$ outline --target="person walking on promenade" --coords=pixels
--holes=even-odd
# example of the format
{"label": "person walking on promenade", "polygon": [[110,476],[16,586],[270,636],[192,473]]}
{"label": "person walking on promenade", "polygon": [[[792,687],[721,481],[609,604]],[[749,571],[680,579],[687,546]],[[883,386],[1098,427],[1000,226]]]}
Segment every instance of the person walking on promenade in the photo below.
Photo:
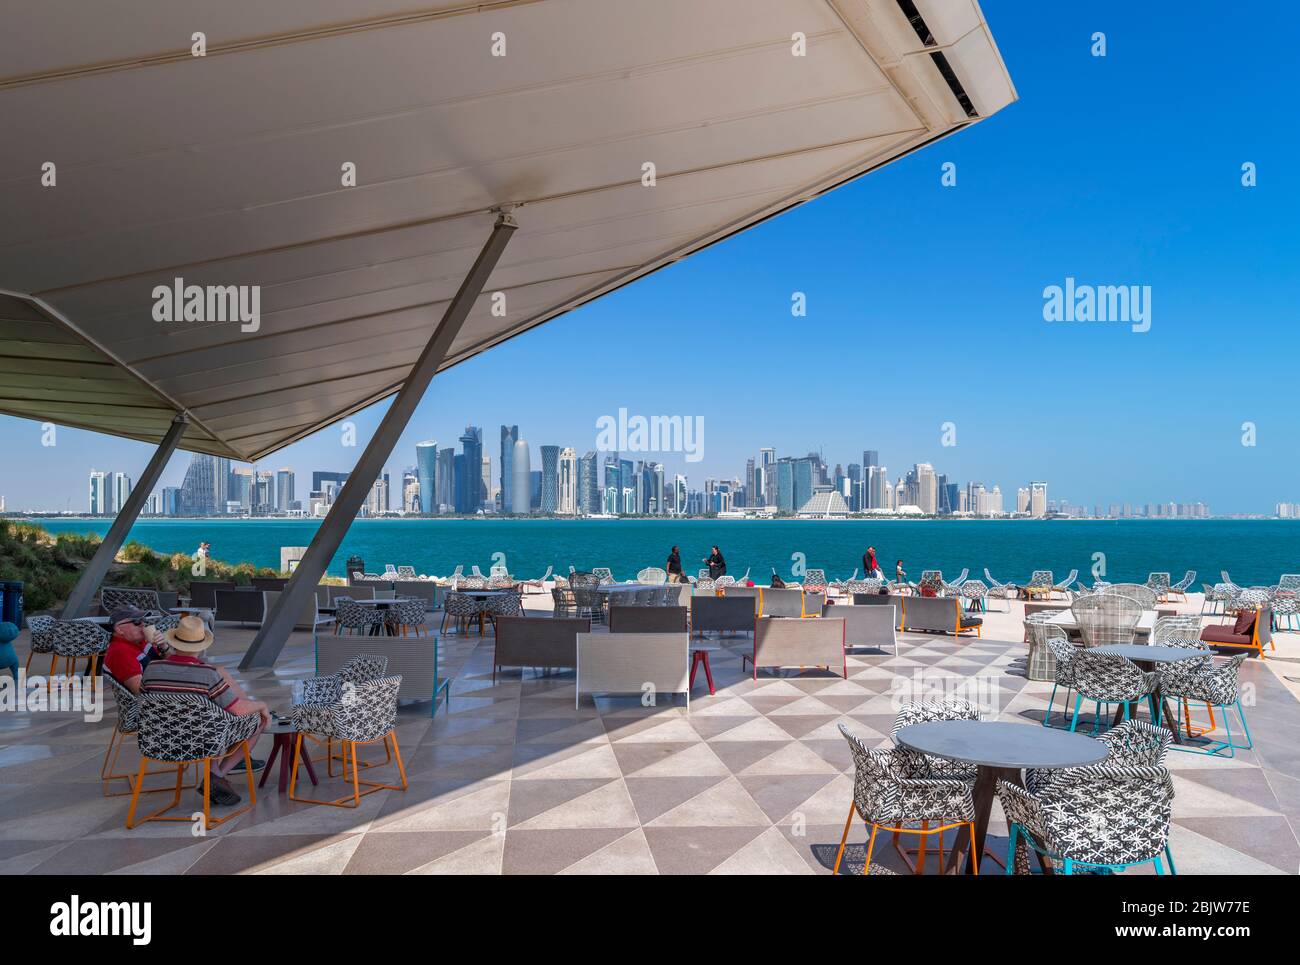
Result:
{"label": "person walking on promenade", "polygon": [[680,583],[684,582],[680,555],[678,546],[673,545],[668,556],[666,568],[667,572],[667,578],[669,583]]}
{"label": "person walking on promenade", "polygon": [[864,576],[867,578],[882,578],[882,571],[874,547],[869,546],[863,557],[863,562]]}

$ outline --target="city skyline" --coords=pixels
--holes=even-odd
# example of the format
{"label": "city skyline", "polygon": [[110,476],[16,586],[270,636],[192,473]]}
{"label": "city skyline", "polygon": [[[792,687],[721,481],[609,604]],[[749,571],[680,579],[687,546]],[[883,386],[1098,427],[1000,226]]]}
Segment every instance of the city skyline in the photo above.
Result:
{"label": "city skyline", "polygon": [[[1089,503],[1049,497],[1047,483],[1040,480],[1003,491],[999,483],[961,482],[923,461],[892,477],[876,449],[862,449],[861,462],[831,463],[816,451],[799,456],[779,455],[775,447],[759,447],[746,461],[743,474],[701,477],[669,472],[658,459],[628,459],[616,452],[589,450],[580,456],[577,447],[529,443],[516,424],[500,426],[501,463],[482,453],[483,428],[470,425],[459,435],[460,454],[428,438],[415,445],[412,460],[397,471],[387,467],[372,484],[362,510],[363,514],[460,515],[489,514],[596,515],[801,515],[834,516],[873,512],[900,515],[1134,517],[1204,518],[1212,514],[1205,502]],[[155,516],[288,515],[324,516],[349,474],[345,471],[314,469],[305,499],[297,499],[296,472],[289,466],[273,471],[197,453],[189,458],[180,486],[164,485],[150,495],[144,513]],[[90,470],[86,506],[70,512],[112,516],[131,492],[131,476],[119,471]],[[1273,515],[1295,516],[1292,503],[1278,502]],[[531,469],[533,448],[538,452],[538,470]],[[11,512],[33,512],[40,508],[12,507]],[[389,462],[403,464],[396,452]]]}

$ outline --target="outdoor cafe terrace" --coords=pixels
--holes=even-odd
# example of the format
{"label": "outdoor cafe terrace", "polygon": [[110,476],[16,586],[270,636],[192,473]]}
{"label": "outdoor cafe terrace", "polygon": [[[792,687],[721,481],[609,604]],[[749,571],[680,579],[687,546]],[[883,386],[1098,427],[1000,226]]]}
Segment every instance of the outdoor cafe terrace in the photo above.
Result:
{"label": "outdoor cafe terrace", "polygon": [[[131,787],[125,779],[101,782],[106,750],[118,718],[110,696],[100,721],[88,723],[80,712],[30,711],[0,714],[0,871],[7,873],[598,873],[832,873],[854,793],[854,760],[840,724],[869,748],[887,747],[901,706],[956,697],[978,705],[986,721],[1008,722],[1026,747],[1069,726],[1058,694],[1051,728],[1041,727],[1054,681],[1028,678],[1024,601],[1007,600],[1005,613],[990,605],[976,634],[899,632],[896,646],[850,647],[841,666],[753,670],[754,638],[742,632],[705,635],[712,688],[697,674],[689,699],[661,694],[647,707],[640,695],[575,697],[575,672],[494,665],[497,643],[493,620],[484,626],[431,612],[419,636],[336,638],[322,626],[319,640],[349,640],[362,652],[438,642],[441,676],[451,682],[436,708],[427,700],[400,703],[394,728],[408,786],[361,795],[356,810],[295,802],[277,788],[280,762],[268,762],[253,808],[196,838],[191,822],[126,824]],[[1240,687],[1254,747],[1213,755],[1172,750],[1163,756],[1174,789],[1167,850],[1180,874],[1294,873],[1300,864],[1300,755],[1292,738],[1300,724],[1299,634],[1281,629],[1264,660],[1249,656],[1240,667]],[[255,631],[219,618],[210,659],[229,670],[251,695],[288,714],[298,685],[318,670],[312,632],[295,631],[274,667],[240,671],[237,666]],[[873,848],[872,873],[905,872],[917,861],[918,837],[879,833]],[[296,794],[331,801],[353,789],[314,744],[316,788],[300,770]],[[1001,802],[993,801],[979,873],[1002,874],[1009,828]],[[362,777],[399,785],[397,771],[378,744],[361,748]],[[862,872],[869,828],[853,816],[840,872]],[[553,616],[549,591],[522,595],[530,623]],[[944,832],[941,853],[952,869],[954,847],[969,843],[965,826]],[[138,761],[135,737],[126,737],[116,771],[134,774]],[[1159,606],[1186,615],[1202,612],[1200,593]],[[927,840],[927,874],[939,870],[940,843],[936,834]],[[202,809],[201,798],[187,787],[177,810],[185,816]],[[1090,704],[1074,738],[1086,743],[1094,725]],[[140,795],[142,813],[172,798],[169,793]],[[269,758],[273,736],[264,734],[253,757]],[[852,601],[845,595],[821,619],[840,616]],[[1193,750],[1223,736],[1220,731],[1188,743]],[[1207,716],[1201,703],[1193,706],[1193,724]],[[29,634],[24,630],[17,651],[26,658]],[[246,794],[244,778],[232,774],[232,786]],[[1149,862],[1124,873],[1154,873]],[[39,654],[30,672],[45,672]]]}

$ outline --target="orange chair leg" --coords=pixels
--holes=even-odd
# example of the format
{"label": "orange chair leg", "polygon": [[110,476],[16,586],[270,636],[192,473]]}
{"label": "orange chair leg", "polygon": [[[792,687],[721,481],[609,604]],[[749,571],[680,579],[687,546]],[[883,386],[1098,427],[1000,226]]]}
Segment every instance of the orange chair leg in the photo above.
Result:
{"label": "orange chair leg", "polygon": [[867,846],[862,874],[867,876],[870,867],[874,848],[874,843],[877,831],[877,826],[873,823]]}
{"label": "orange chair leg", "polygon": [[847,839],[855,809],[855,803],[851,801],[849,810],[845,825],[844,830],[833,868],[833,876],[838,874],[841,863],[846,847]]}

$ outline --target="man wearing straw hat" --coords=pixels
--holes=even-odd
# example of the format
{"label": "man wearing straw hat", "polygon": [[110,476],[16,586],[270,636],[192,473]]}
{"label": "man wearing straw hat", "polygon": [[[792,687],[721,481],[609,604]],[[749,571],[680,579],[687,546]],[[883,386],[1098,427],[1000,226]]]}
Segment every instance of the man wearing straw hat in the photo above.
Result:
{"label": "man wearing straw hat", "polygon": [[[185,693],[205,696],[223,709],[238,716],[257,713],[261,719],[257,729],[249,739],[249,746],[253,747],[270,720],[269,707],[264,703],[251,699],[226,671],[202,660],[201,656],[212,644],[214,636],[198,616],[187,615],[180,620],[178,625],[164,634],[169,650],[164,658],[151,660],[144,670],[141,688],[146,693]],[[231,771],[244,769],[242,755],[234,748],[212,765],[212,789],[214,802],[220,805],[237,805],[242,800],[225,776]],[[263,767],[263,761],[253,760],[253,770]]]}

